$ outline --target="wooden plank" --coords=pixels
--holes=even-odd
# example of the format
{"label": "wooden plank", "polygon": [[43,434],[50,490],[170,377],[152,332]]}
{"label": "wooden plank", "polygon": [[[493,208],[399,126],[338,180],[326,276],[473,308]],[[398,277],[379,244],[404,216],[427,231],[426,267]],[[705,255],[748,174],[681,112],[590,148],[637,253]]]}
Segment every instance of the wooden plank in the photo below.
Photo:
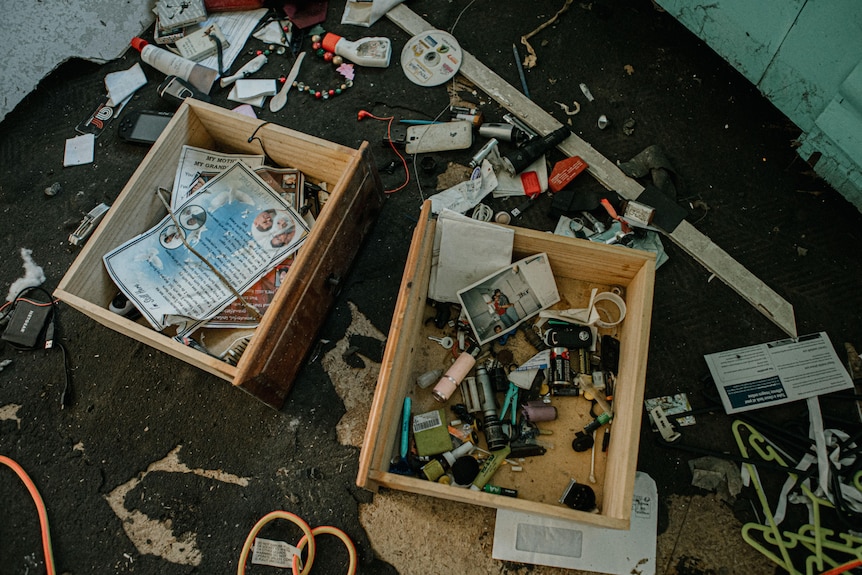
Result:
{"label": "wooden plank", "polygon": [[429,203],[425,201],[414,232],[389,332],[389,337],[382,361],[359,461],[357,486],[371,489],[376,489],[371,471],[388,469],[388,461],[391,456],[394,434],[398,429],[406,386],[412,385],[411,362],[415,341],[421,328],[421,314],[416,311],[417,307],[425,308],[429,272],[423,271],[427,266],[423,263],[431,260],[434,236]]}
{"label": "wooden plank", "polygon": [[283,286],[278,290],[240,362],[234,384],[243,388],[271,406],[280,409],[315,342],[315,337],[324,318],[331,308],[352,263],[382,208],[384,197],[378,173],[371,163],[368,142],[362,142],[359,152],[350,149],[352,162],[347,164],[346,176],[332,192],[307,240],[300,250]]}
{"label": "wooden plank", "polygon": [[[747,301],[789,335],[797,336],[794,312],[790,304],[688,222],[684,221],[666,236]],[[470,54],[465,51],[460,73],[509,111],[540,134],[545,135],[562,126],[558,121]],[[573,133],[557,147],[568,156],[578,155],[589,165],[588,172],[606,188],[617,192],[626,199],[635,199],[644,190],[640,184],[627,176],[612,162],[603,156],[586,142]],[[434,29],[432,25],[419,16],[404,4],[400,4],[389,11],[386,16],[395,24],[411,35]]]}

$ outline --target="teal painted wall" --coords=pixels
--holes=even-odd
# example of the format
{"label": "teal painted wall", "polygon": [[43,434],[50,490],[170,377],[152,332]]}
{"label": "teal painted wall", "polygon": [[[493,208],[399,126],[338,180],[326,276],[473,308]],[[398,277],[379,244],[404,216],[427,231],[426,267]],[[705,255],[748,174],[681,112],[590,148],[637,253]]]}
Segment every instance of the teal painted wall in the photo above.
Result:
{"label": "teal painted wall", "polygon": [[700,38],[754,84],[780,110],[803,131],[797,151],[802,158],[814,164],[815,171],[862,211],[862,66],[862,3],[858,0],[717,0],[705,3],[677,0],[656,0],[658,4]]}

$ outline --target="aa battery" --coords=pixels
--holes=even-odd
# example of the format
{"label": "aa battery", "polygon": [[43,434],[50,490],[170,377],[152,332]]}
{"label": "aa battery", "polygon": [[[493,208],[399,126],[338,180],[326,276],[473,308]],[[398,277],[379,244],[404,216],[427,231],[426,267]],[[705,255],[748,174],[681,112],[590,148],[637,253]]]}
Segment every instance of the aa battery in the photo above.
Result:
{"label": "aa battery", "polygon": [[495,494],[502,495],[510,497],[518,497],[518,490],[487,484],[482,487],[484,492]]}
{"label": "aa battery", "polygon": [[550,385],[553,387],[569,387],[572,385],[569,350],[563,347],[553,347],[550,352],[549,375]]}

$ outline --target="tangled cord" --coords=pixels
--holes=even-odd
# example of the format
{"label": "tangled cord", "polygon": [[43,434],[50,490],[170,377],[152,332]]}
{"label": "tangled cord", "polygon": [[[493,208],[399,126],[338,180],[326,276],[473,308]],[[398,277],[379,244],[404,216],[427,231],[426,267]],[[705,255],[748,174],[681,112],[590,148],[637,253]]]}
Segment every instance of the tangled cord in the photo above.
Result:
{"label": "tangled cord", "polygon": [[[354,575],[357,567],[357,554],[355,546],[348,536],[340,529],[330,526],[320,526],[313,529],[300,517],[290,512],[278,510],[268,513],[257,522],[248,535],[242,549],[237,570],[238,575],[245,575],[245,565],[255,539],[260,530],[268,523],[276,519],[284,519],[295,524],[304,532],[297,546],[298,553],[292,558],[292,571],[294,575],[307,575],[311,571],[316,552],[315,535],[324,534],[333,535],[344,542],[349,554],[349,562],[347,575]],[[299,565],[299,556],[307,544],[308,548],[308,556],[304,567],[300,572]]]}
{"label": "tangled cord", "polygon": [[42,542],[45,559],[46,571],[48,575],[55,575],[56,571],[53,554],[46,508],[37,488],[32,480],[21,466],[13,460],[5,456],[0,455],[0,462],[13,470],[18,476],[27,488],[36,506],[40,522]]}
{"label": "tangled cord", "polygon": [[391,134],[392,123],[395,116],[379,117],[365,110],[360,110],[357,115],[357,120],[360,121],[366,118],[369,118],[380,121],[387,121],[387,136],[389,139],[390,146],[399,158],[401,161],[405,171],[405,180],[399,187],[389,190],[384,190],[384,193],[391,194],[399,191],[407,186],[410,181],[410,174],[406,159],[403,156],[392,141]]}
{"label": "tangled cord", "polygon": [[[8,342],[14,348],[19,351],[35,351],[39,349],[60,349],[63,358],[64,384],[60,398],[60,408],[62,409],[71,404],[72,400],[71,393],[71,370],[69,365],[67,349],[59,340],[59,323],[58,302],[48,290],[38,286],[31,286],[21,289],[13,299],[0,306],[0,321],[10,318],[19,302],[25,302],[37,307],[46,307],[50,308],[41,344],[37,341],[36,345],[31,347],[23,346]],[[32,291],[38,291],[48,298],[47,302],[36,301],[24,296]]]}

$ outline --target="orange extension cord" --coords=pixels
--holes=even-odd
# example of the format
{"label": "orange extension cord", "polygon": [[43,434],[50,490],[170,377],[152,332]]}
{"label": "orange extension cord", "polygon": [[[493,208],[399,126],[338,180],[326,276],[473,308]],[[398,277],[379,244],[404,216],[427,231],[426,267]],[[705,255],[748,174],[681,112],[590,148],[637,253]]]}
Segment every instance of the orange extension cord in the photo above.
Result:
{"label": "orange extension cord", "polygon": [[0,455],[0,463],[4,464],[13,470],[25,485],[36,505],[40,522],[42,541],[46,567],[48,575],[56,575],[47,514],[42,498],[34,483],[21,466],[13,460],[5,456]]}

